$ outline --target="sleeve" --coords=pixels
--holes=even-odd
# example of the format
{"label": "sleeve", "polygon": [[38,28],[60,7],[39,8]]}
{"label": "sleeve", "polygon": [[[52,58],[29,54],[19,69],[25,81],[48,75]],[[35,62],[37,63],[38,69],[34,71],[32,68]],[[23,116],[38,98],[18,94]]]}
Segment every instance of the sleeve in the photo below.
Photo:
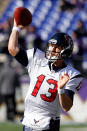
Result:
{"label": "sleeve", "polygon": [[22,49],[20,49],[18,53],[15,57],[17,61],[21,64],[26,67],[28,64],[28,59],[26,51]]}
{"label": "sleeve", "polygon": [[34,49],[30,49],[26,51],[28,59],[28,64],[27,68],[30,67],[32,68],[33,66],[37,65],[37,64],[40,60],[44,58],[45,54],[45,53],[37,48],[38,49],[32,48]]}
{"label": "sleeve", "polygon": [[35,50],[34,49],[24,50],[20,48],[19,52],[18,53],[15,57],[18,62],[24,66],[27,67],[28,63],[29,60],[32,59],[35,52]]}
{"label": "sleeve", "polygon": [[74,92],[78,91],[81,87],[81,85],[83,78],[81,74],[79,74],[75,76],[70,79],[67,83],[65,87],[65,89],[66,89],[70,90]]}
{"label": "sleeve", "polygon": [[37,60],[39,60],[44,57],[44,54],[41,50],[32,48],[33,49],[24,50],[20,48],[20,51],[19,52],[15,57],[17,61],[27,68],[31,67],[33,67],[31,66],[35,64]]}
{"label": "sleeve", "polygon": [[74,92],[70,90],[66,89],[64,89],[65,94],[68,96],[69,96],[69,97],[72,101],[73,103]]}

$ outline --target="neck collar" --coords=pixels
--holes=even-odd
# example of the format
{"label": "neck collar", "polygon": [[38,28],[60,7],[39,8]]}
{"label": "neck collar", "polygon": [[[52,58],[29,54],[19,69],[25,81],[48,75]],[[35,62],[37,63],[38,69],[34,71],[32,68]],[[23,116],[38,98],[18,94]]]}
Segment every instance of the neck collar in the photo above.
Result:
{"label": "neck collar", "polygon": [[50,62],[49,61],[49,66],[50,70],[54,70],[56,72],[61,69],[65,68],[66,66],[66,64],[64,62],[61,67],[56,66]]}

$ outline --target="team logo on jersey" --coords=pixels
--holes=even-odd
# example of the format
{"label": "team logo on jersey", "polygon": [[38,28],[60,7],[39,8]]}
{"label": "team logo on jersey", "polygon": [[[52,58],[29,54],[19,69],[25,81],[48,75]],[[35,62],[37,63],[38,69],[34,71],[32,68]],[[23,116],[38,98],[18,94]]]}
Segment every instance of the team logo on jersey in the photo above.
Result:
{"label": "team logo on jersey", "polygon": [[47,42],[50,44],[57,44],[57,40],[53,39],[51,39]]}
{"label": "team logo on jersey", "polygon": [[39,120],[36,120],[34,119],[35,124],[39,122]]}

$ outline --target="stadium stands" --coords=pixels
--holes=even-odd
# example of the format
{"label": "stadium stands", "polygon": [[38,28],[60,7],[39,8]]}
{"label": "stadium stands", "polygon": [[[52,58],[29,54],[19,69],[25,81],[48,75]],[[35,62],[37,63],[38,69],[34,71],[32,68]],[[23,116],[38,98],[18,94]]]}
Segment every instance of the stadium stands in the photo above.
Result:
{"label": "stadium stands", "polygon": [[53,33],[57,30],[63,31],[69,33],[76,28],[78,19],[82,19],[84,21],[86,28],[87,26],[87,19],[86,15],[87,7],[87,2],[85,2],[84,7],[85,8],[81,10],[77,9],[74,11],[65,11],[65,12],[60,10],[59,5],[60,7],[60,0],[14,0],[16,1],[12,0],[10,2],[4,11],[4,12],[1,18],[0,17],[0,22],[2,22],[4,21],[9,17],[13,16],[14,9],[19,6],[23,6],[27,8],[32,12],[33,18],[32,24],[36,26],[37,28],[37,32],[41,37],[44,41],[48,40],[50,36]]}
{"label": "stadium stands", "polygon": [[[86,17],[87,11],[87,1],[83,1],[85,2],[83,3],[82,4],[80,0],[78,0],[78,3],[76,3],[75,8],[72,10],[68,9],[64,10],[62,10],[60,4],[61,6],[61,1],[59,0],[8,0],[8,1],[5,7],[4,5],[4,10],[1,17],[0,18],[0,23],[3,23],[9,19],[7,18],[13,17],[13,14],[16,7],[24,6],[24,7],[28,8],[31,12],[33,17],[32,21],[32,25],[36,27],[36,31],[37,35],[39,35],[43,42],[46,43],[46,42],[56,31],[60,31],[65,32],[72,36],[74,30],[77,28],[78,24],[78,20],[82,20],[87,31],[87,15]],[[86,45],[86,39],[85,39],[81,41],[83,41],[83,46]],[[82,61],[84,64],[84,53],[82,57],[83,61]],[[0,37],[2,37],[2,34],[0,34]],[[67,1],[69,0],[65,0]],[[78,61],[78,58],[77,59]]]}

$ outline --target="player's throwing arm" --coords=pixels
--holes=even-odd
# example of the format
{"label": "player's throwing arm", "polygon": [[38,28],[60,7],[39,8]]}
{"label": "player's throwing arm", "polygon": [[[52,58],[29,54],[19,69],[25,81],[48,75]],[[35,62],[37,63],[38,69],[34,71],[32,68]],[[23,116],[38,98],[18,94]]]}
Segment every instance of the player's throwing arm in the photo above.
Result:
{"label": "player's throwing arm", "polygon": [[18,38],[20,30],[29,25],[32,21],[32,15],[30,11],[26,8],[22,7],[19,7],[15,9],[14,14],[14,24],[12,32],[9,39],[8,49],[9,53],[13,56],[16,56],[19,51],[18,42]]}

